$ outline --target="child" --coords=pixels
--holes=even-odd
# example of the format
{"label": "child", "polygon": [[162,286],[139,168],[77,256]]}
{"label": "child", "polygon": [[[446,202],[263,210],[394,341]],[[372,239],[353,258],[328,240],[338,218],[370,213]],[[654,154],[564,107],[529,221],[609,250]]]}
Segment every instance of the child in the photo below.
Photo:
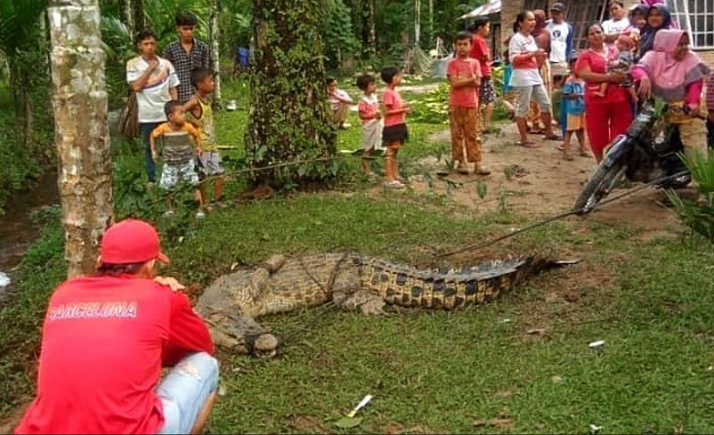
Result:
{"label": "child", "polygon": [[507,49],[502,53],[504,66],[503,74],[502,95],[503,93],[502,104],[506,110],[508,119],[512,121],[515,120],[515,108],[517,99],[517,95],[512,86],[510,86],[510,80],[513,72],[513,68],[509,61],[509,53]]}
{"label": "child", "polygon": [[194,38],[195,29],[198,21],[195,15],[189,12],[182,12],[176,15],[175,21],[177,32],[179,36],[179,40],[171,43],[167,46],[162,55],[166,59],[173,64],[176,69],[180,83],[178,86],[178,101],[183,104],[187,102],[193,95],[193,88],[191,78],[192,71],[198,68],[211,68],[212,63],[208,46],[203,42],[199,41]]}
{"label": "child", "polygon": [[569,62],[570,74],[563,88],[562,94],[563,98],[563,111],[567,114],[566,127],[566,132],[562,148],[564,159],[569,161],[574,159],[570,153],[570,143],[573,132],[575,133],[578,139],[581,156],[589,156],[585,149],[584,132],[585,121],[584,116],[585,111],[584,92],[585,88],[584,81],[580,78],[575,70],[575,65],[577,58],[573,57]]}
{"label": "child", "polygon": [[[150,145],[153,159],[157,161],[158,155],[155,145],[156,139],[163,138],[162,158],[164,163],[160,181],[160,187],[169,191],[183,180],[193,186],[200,184],[195,167],[195,161],[196,153],[200,156],[201,138],[199,132],[190,124],[185,122],[183,109],[180,103],[173,100],[165,104],[165,112],[168,122],[162,124],[151,133]],[[197,218],[202,218],[206,215],[202,210],[204,204],[200,189],[195,194],[200,207],[196,215]],[[172,198],[169,194],[169,209],[165,215],[173,216]]]}
{"label": "child", "polygon": [[491,65],[492,61],[489,46],[486,39],[490,32],[490,22],[488,17],[481,17],[476,19],[470,29],[473,34],[472,45],[469,54],[471,58],[475,59],[479,62],[481,70],[481,83],[479,91],[479,110],[482,117],[482,121],[480,121],[481,133],[488,134],[493,111],[493,107],[496,99],[496,92],[491,77],[492,70]]}
{"label": "child", "polygon": [[155,184],[155,165],[150,146],[150,135],[161,123],[166,122],[164,106],[167,102],[177,98],[176,86],[180,83],[172,63],[155,55],[157,40],[156,34],[152,30],[144,29],[137,34],[136,43],[141,55],[132,59],[127,62],[127,81],[136,94],[138,113],[138,120],[145,152],[145,162],[149,188]]}
{"label": "child", "polygon": [[472,34],[462,31],[457,34],[455,39],[456,57],[448,62],[447,69],[447,76],[451,87],[449,101],[452,150],[452,161],[455,165],[458,160],[457,171],[462,174],[469,174],[467,162],[474,164],[474,171],[480,175],[488,175],[489,171],[481,165],[481,148],[478,139],[478,123],[479,119],[478,104],[478,94],[480,87],[482,74],[479,61],[470,57]]}
{"label": "child", "polygon": [[372,75],[366,74],[357,78],[357,87],[365,93],[358,106],[358,112],[363,124],[362,131],[362,149],[364,152],[361,159],[361,166],[364,173],[370,177],[374,177],[367,163],[367,158],[377,149],[381,149],[382,130],[383,130],[382,116],[379,110],[379,102],[375,93],[376,90],[375,79]]}
{"label": "child", "polygon": [[[220,201],[223,190],[223,180],[221,176],[224,172],[221,162],[221,157],[217,149],[214,123],[211,104],[211,95],[214,89],[213,72],[207,68],[199,68],[192,73],[192,82],[197,92],[182,108],[186,113],[186,119],[198,130],[201,137],[201,154],[199,159],[202,177],[209,177],[216,176],[213,191],[213,196],[217,206],[224,208],[225,206]],[[199,185],[202,197],[207,203],[206,186],[207,182],[204,178]],[[209,205],[206,210],[211,210]]]}
{"label": "child", "polygon": [[567,119],[565,118],[562,105],[562,90],[565,77],[561,74],[553,74],[553,88],[551,96],[552,109],[553,113],[553,118],[559,125],[564,135],[565,133],[565,127]]}
{"label": "child", "polygon": [[382,69],[381,74],[382,80],[387,84],[387,88],[384,93],[383,101],[384,109],[384,126],[382,136],[383,142],[387,149],[387,154],[385,162],[385,186],[396,189],[402,189],[406,186],[399,179],[397,157],[400,147],[405,143],[408,138],[408,130],[405,120],[406,114],[412,111],[402,100],[396,88],[401,84],[402,78],[400,70],[397,67],[389,66]]}
{"label": "child", "polygon": [[[618,58],[614,63],[608,66],[608,72],[618,72],[627,74],[628,78],[618,86],[626,88],[628,93],[633,101],[637,101],[637,94],[634,88],[630,72],[631,68],[634,63],[634,56],[633,52],[634,46],[634,42],[630,37],[623,34],[618,37],[616,44],[618,51]],[[600,91],[593,94],[600,97],[605,97],[610,82],[602,82],[600,86]]]}
{"label": "child", "polygon": [[331,77],[327,78],[328,98],[331,105],[333,116],[333,122],[341,129],[345,129],[351,126],[345,122],[349,114],[349,106],[353,101],[347,92],[337,87],[337,82],[335,78]]}

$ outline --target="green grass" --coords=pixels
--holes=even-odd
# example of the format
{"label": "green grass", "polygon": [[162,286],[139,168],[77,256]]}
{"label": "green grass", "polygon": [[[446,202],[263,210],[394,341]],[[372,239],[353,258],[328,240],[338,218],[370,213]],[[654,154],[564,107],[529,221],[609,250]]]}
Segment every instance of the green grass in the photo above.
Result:
{"label": "green grass", "polygon": [[[281,338],[304,326],[305,330],[283,344],[279,358],[265,361],[221,351],[223,395],[217,403],[208,428],[211,433],[361,433],[495,433],[588,433],[590,424],[601,426],[604,433],[710,433],[714,425],[714,285],[711,279],[714,261],[711,245],[700,239],[659,239],[641,242],[640,231],[626,224],[606,225],[576,218],[547,225],[482,252],[460,255],[449,259],[459,265],[513,253],[583,259],[582,264],[533,277],[491,305],[448,313],[398,309],[386,317],[366,317],[353,312],[331,311],[312,322],[315,313],[309,310],[259,319]],[[294,255],[313,252],[357,251],[410,263],[425,261],[437,266],[434,254],[484,240],[530,221],[507,210],[480,216],[454,205],[447,196],[435,198],[410,192],[365,192],[361,184],[341,184],[342,192],[299,193],[236,206],[171,230],[162,240],[173,263],[167,271],[189,285],[192,294],[237,264],[255,264],[275,253]],[[0,375],[2,390],[0,415],[4,415],[33,395],[34,362],[39,349],[39,329],[49,293],[63,277],[62,235],[55,216],[50,215],[43,239],[24,257],[17,282],[19,294],[0,311]],[[425,135],[403,148],[405,164],[434,153],[443,145],[428,144],[426,134],[444,127],[414,124]],[[363,424],[352,430],[342,430],[333,424],[369,393],[375,399],[359,414]],[[221,114],[219,137],[240,137],[245,111]],[[352,117],[353,128],[340,133],[341,147],[351,149],[359,145],[359,127]],[[513,426],[474,426],[474,420],[511,419]],[[599,352],[587,347],[595,339],[607,342]],[[545,336],[526,334],[530,328],[545,328]],[[119,160],[133,161],[139,158],[126,153]],[[140,159],[135,167],[126,170],[142,171]]]}

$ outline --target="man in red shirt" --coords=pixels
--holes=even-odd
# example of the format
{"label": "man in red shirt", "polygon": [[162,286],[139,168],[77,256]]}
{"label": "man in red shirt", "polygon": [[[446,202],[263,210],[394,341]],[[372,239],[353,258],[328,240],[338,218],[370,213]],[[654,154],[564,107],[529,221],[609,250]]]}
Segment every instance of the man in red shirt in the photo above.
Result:
{"label": "man in red shirt", "polygon": [[[52,294],[43,325],[37,396],[14,433],[105,433],[109,434],[188,433],[205,423],[214,401],[218,380],[218,362],[212,357],[214,346],[204,321],[192,310],[188,297],[178,290],[183,287],[171,278],[156,277],[156,262],[169,262],[160,249],[159,235],[149,223],[129,219],[113,225],[104,233],[96,275],[75,277],[61,284]],[[161,383],[161,369],[174,367]]]}
{"label": "man in red shirt", "polygon": [[480,115],[482,116],[481,131],[485,133],[489,132],[489,127],[493,111],[494,104],[496,100],[496,92],[493,84],[491,80],[491,57],[488,43],[485,38],[490,34],[490,23],[488,18],[480,17],[473,24],[469,29],[473,34],[472,44],[469,56],[479,62],[482,76],[479,92],[479,97]]}

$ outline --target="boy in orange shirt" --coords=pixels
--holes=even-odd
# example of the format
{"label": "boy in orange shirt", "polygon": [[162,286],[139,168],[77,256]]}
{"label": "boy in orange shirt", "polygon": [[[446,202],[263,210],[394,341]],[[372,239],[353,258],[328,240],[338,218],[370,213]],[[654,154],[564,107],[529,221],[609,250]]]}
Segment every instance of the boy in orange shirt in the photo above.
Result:
{"label": "boy in orange shirt", "polygon": [[450,109],[450,121],[452,148],[452,161],[455,165],[458,160],[457,171],[462,174],[469,174],[467,162],[474,164],[474,172],[479,175],[487,175],[491,172],[481,164],[481,148],[478,138],[478,93],[480,88],[482,75],[479,61],[469,57],[471,47],[472,35],[468,32],[459,32],[456,37],[455,45],[456,49],[456,57],[447,64],[447,75],[451,88],[449,101]]}

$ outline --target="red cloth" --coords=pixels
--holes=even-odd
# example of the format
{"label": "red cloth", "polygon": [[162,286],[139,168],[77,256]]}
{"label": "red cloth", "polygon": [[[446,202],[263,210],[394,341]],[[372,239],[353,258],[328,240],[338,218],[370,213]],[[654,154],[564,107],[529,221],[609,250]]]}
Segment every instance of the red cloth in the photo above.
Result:
{"label": "red cloth", "polygon": [[470,57],[476,60],[480,63],[482,77],[491,77],[490,53],[487,41],[479,35],[473,35],[472,46],[470,53]]}
{"label": "red cloth", "polygon": [[[627,103],[619,102],[592,101],[586,104],[586,128],[589,139],[590,146],[594,153],[602,152],[611,142],[617,135],[625,133],[632,122],[633,118],[632,110]],[[617,87],[617,85],[613,84],[609,87]]]}
{"label": "red cloth", "polygon": [[[594,94],[600,90],[600,82],[594,83],[586,82],[585,91],[585,97],[586,111],[588,103],[598,102],[600,103],[621,102],[629,107],[629,96],[624,88],[614,83],[609,84],[605,97],[600,97]],[[579,74],[585,67],[589,67],[591,72],[596,73],[603,74],[607,73],[607,63],[605,58],[601,55],[589,49],[583,51],[579,56],[575,68]],[[608,47],[608,60],[611,61],[617,59],[618,50],[613,46]]]}
{"label": "red cloth", "polygon": [[[404,108],[403,102],[398,92],[394,89],[386,88],[383,99],[383,103],[386,109],[385,112]],[[385,127],[394,125],[405,124],[406,113],[401,113],[394,115],[386,115],[384,118],[384,125]]]}
{"label": "red cloth", "polygon": [[[469,78],[474,76],[481,77],[481,69],[478,61],[471,58],[465,58],[457,57],[449,61],[447,68],[447,76],[459,79]],[[478,92],[479,90],[477,86],[466,86],[458,88],[451,87],[449,103],[452,106],[470,108],[478,107]]]}
{"label": "red cloth", "polygon": [[155,391],[160,381],[162,365],[172,365],[191,352],[214,352],[214,347],[207,328],[200,317],[194,313],[186,296],[145,279],[103,276],[74,278],[61,285],[51,297],[43,328],[38,380],[38,395],[14,433],[107,433],[124,434],[157,433],[164,421],[162,404]]}

